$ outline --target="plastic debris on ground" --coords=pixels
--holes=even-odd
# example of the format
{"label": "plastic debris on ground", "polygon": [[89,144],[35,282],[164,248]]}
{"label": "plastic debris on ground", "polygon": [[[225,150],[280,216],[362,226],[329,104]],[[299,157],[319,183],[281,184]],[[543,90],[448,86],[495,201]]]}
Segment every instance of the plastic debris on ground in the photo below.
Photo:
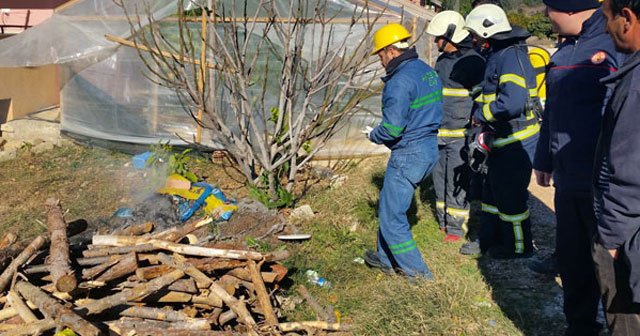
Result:
{"label": "plastic debris on ground", "polygon": [[[177,174],[173,174],[168,177],[167,182],[163,187],[157,190],[158,193],[173,196],[178,199],[178,210],[181,221],[186,221],[201,208],[208,215],[217,220],[229,220],[234,212],[238,209],[235,201],[228,199],[220,189],[205,182],[199,182],[191,184],[189,188],[185,189],[187,179]],[[181,180],[184,183],[176,183]]]}
{"label": "plastic debris on ground", "polygon": [[152,155],[152,153],[148,151],[133,156],[132,160],[133,164],[134,169],[144,169],[148,160]]}

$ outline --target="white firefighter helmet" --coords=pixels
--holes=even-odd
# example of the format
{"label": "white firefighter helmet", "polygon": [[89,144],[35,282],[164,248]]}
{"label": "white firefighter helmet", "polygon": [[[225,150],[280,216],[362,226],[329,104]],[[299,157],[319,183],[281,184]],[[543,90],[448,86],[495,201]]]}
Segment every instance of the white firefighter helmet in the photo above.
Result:
{"label": "white firefighter helmet", "polygon": [[447,10],[439,13],[433,17],[426,30],[427,34],[437,37],[442,37],[454,43],[459,43],[469,35],[468,31],[464,29],[465,25],[465,20],[460,13],[453,11]]}
{"label": "white firefighter helmet", "polygon": [[484,4],[475,8],[467,15],[465,28],[480,37],[485,38],[489,38],[498,33],[507,32],[512,30],[512,28],[508,21],[506,14],[503,9],[496,5],[490,4]]}

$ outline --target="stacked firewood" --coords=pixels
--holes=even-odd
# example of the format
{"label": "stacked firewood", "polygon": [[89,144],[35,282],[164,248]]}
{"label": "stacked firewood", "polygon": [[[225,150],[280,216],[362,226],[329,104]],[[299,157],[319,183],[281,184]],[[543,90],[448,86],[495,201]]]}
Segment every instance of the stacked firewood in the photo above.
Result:
{"label": "stacked firewood", "polygon": [[[288,257],[288,251],[265,253],[239,249],[223,249],[215,246],[205,238],[208,219],[194,220],[181,226],[154,233],[153,223],[140,224],[103,235],[93,235],[91,243],[70,246],[67,227],[59,201],[50,198],[46,203],[48,235],[38,236],[25,246],[16,243],[16,234],[6,233],[0,246],[0,335],[27,335],[50,334],[67,329],[79,335],[293,335],[345,331],[348,326],[333,321],[325,316],[324,320],[299,322],[281,322],[275,296],[288,270],[280,262]],[[313,301],[304,290],[308,302]]]}

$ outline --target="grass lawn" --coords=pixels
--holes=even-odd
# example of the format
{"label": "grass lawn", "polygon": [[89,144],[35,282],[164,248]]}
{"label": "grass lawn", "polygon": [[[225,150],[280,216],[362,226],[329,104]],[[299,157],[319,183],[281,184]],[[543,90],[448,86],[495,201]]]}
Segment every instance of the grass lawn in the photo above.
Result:
{"label": "grass lawn", "polygon": [[[386,162],[385,157],[362,160],[339,173],[348,176],[342,187],[329,188],[326,180],[312,187],[296,205],[309,204],[317,215],[312,219],[294,223],[304,232],[314,235],[310,241],[287,245],[293,256],[285,263],[290,269],[290,280],[283,283],[286,295],[297,296],[296,285],[304,283],[322,305],[331,305],[342,321],[354,324],[353,335],[562,335],[564,320],[561,308],[561,291],[555,279],[536,275],[526,268],[526,261],[495,261],[465,257],[458,254],[459,244],[444,243],[434,217],[433,194],[427,181],[417,190],[410,216],[416,241],[435,277],[434,281],[410,284],[400,276],[388,276],[353,261],[367,249],[374,249],[377,226],[376,208]],[[130,156],[99,149],[88,149],[77,146],[65,146],[46,153],[35,155],[25,151],[14,160],[0,164],[0,234],[11,230],[24,239],[45,231],[41,223],[45,221],[44,200],[49,197],[58,197],[68,212],[64,217],[69,221],[82,218],[92,222],[110,216],[117,208],[141,200],[149,191],[149,185],[144,185],[144,173],[131,169]],[[230,197],[245,197],[247,192],[235,178],[229,178],[229,168],[203,161],[194,164],[193,172],[222,188]],[[316,270],[333,284],[331,288],[319,288],[307,283],[304,272],[309,269]],[[316,318],[306,303],[286,312],[286,318],[292,320],[310,320]],[[549,226],[542,230],[542,225],[533,231],[539,247],[549,242]],[[533,217],[534,225],[549,221]]]}

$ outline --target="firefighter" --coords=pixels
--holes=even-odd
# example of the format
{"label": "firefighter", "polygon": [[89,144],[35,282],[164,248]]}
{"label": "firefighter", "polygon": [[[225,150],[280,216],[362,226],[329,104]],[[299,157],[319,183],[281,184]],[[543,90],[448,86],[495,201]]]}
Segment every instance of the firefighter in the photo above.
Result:
{"label": "firefighter", "polygon": [[484,141],[477,148],[487,148],[491,151],[486,162],[487,172],[483,188],[482,211],[479,235],[479,240],[464,244],[459,252],[463,254],[487,253],[491,258],[504,259],[530,257],[533,253],[530,218],[527,205],[528,195],[527,188],[531,177],[532,161],[540,127],[538,120],[541,108],[537,95],[535,72],[530,62],[524,42],[530,35],[527,31],[519,27],[510,25],[504,11],[496,5],[486,4],[474,8],[466,18],[466,27],[473,35],[477,43],[488,44],[489,50],[484,78],[482,93],[476,100],[474,107],[474,122],[482,127],[483,133],[475,139]]}
{"label": "firefighter", "polygon": [[598,0],[569,1],[563,0],[544,0],[546,11],[554,30],[564,39],[552,57],[546,79],[548,91],[543,121],[533,165],[537,183],[544,187],[549,187],[553,175],[555,191],[556,233],[556,259],[548,259],[546,268],[543,264],[531,263],[529,267],[537,271],[554,270],[556,265],[562,280],[564,299],[564,311],[568,326],[566,335],[597,335],[601,326],[596,321],[599,298],[599,290],[591,254],[591,243],[596,230],[596,218],[593,210],[592,175],[597,140],[602,120],[602,114],[607,94],[607,87],[599,80],[615,71],[620,64],[612,39],[605,31],[606,21]]}
{"label": "firefighter", "polygon": [[373,129],[368,128],[364,130],[370,141],[387,146],[391,151],[380,196],[378,213],[379,223],[377,251],[366,251],[364,257],[366,264],[391,274],[397,268],[406,276],[432,279],[432,274],[422,257],[410,230],[407,214],[416,188],[434,167],[438,159],[437,132],[442,116],[442,85],[436,72],[419,58],[414,46],[410,49],[408,39],[412,36],[401,24],[393,23],[384,26],[374,33],[374,54],[378,55],[387,75],[381,79],[385,83],[382,95],[382,122]]}
{"label": "firefighter", "polygon": [[466,226],[469,216],[469,203],[466,196],[470,186],[470,169],[466,161],[466,136],[469,125],[473,103],[471,96],[472,89],[482,81],[484,73],[484,59],[475,51],[469,32],[464,29],[464,17],[455,11],[443,11],[435,16],[427,27],[427,34],[433,35],[441,53],[436,62],[435,69],[443,84],[443,119],[438,134],[439,161],[433,171],[432,176],[436,194],[436,213],[441,230],[446,232],[444,242],[459,242],[467,230]]}

